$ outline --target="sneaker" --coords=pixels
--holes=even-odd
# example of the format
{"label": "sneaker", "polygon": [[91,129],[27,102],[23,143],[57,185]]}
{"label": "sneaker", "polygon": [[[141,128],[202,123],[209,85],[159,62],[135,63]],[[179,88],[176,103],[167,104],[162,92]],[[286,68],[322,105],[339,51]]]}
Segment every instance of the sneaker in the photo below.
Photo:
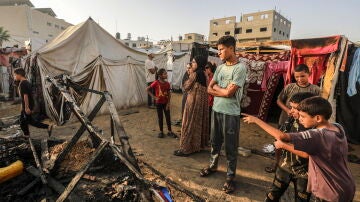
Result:
{"label": "sneaker", "polygon": [[177,135],[176,134],[172,132],[168,132],[167,136],[174,138],[177,138]]}
{"label": "sneaker", "polygon": [[165,133],[161,132],[158,134],[158,138],[164,138],[164,134]]}

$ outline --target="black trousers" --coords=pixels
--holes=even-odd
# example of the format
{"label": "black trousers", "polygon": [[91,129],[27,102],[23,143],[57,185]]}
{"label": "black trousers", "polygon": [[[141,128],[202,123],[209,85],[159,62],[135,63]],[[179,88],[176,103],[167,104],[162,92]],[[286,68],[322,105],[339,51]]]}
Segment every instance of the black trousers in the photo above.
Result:
{"label": "black trousers", "polygon": [[166,108],[166,104],[161,104],[157,103],[156,105],[158,118],[159,128],[162,133],[163,131],[163,113],[165,114],[166,124],[167,122],[168,131],[171,131],[171,123],[170,110],[167,110]]}
{"label": "black trousers", "polygon": [[222,145],[224,143],[226,157],[227,159],[227,178],[234,178],[236,173],[237,160],[239,139],[240,123],[240,116],[236,116],[228,115],[220,113],[213,111],[211,121],[211,133],[210,135],[211,147],[210,168],[217,168],[218,164],[218,160],[219,158]]}
{"label": "black trousers", "polygon": [[[156,105],[153,103],[155,103],[153,98],[149,95],[148,96],[148,107],[153,106],[151,105]],[[152,88],[150,88],[151,93],[154,94],[155,94],[155,90]],[[149,82],[148,81],[147,86],[149,86],[153,83],[151,82]]]}
{"label": "black trousers", "polygon": [[26,114],[25,111],[23,111],[21,112],[20,121],[20,125],[21,129],[26,137],[30,135],[30,133],[28,125],[31,125],[35,127],[40,128],[46,129],[50,126],[47,124],[46,124],[39,122],[40,121],[34,119],[31,114],[29,115]]}
{"label": "black trousers", "polygon": [[310,196],[311,194],[307,192],[307,182],[308,182],[307,178],[303,178],[295,176],[294,174],[287,171],[278,166],[276,170],[275,175],[272,186],[270,192],[268,192],[266,197],[265,202],[276,202],[280,201],[281,196],[282,196],[289,186],[290,183],[293,182],[295,191],[295,202],[306,202],[310,201]]}

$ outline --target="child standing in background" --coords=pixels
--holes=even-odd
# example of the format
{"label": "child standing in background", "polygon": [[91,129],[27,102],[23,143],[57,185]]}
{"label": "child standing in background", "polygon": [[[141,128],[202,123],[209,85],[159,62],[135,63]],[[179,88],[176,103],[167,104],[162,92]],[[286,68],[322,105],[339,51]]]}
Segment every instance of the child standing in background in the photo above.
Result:
{"label": "child standing in background", "polygon": [[[170,86],[169,82],[166,81],[167,77],[167,73],[165,69],[162,68],[157,72],[158,76],[158,80],[156,80],[149,86],[146,89],[148,93],[156,102],[157,113],[160,132],[158,135],[159,139],[164,137],[163,128],[163,112],[165,115],[165,117],[168,129],[168,136],[176,138],[177,136],[172,132],[170,118],[170,101],[171,95],[170,90]],[[153,88],[155,92],[155,96],[151,91]]]}

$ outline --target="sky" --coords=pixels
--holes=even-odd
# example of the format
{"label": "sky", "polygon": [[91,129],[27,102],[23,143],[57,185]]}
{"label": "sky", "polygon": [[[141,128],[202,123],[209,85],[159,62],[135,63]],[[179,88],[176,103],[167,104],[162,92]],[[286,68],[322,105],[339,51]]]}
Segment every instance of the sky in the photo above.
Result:
{"label": "sky", "polygon": [[290,37],[292,39],[318,37],[336,35],[346,35],[352,42],[360,41],[360,0],[246,0],[101,0],[31,0],[35,7],[48,7],[52,8],[59,18],[63,19],[75,25],[84,21],[90,16],[110,33],[114,36],[116,32],[121,32],[121,38],[125,38],[127,33],[131,33],[133,38],[140,36],[148,36],[150,41],[158,41],[164,39],[172,39],[177,40],[179,35],[193,32],[203,34],[207,37],[209,34],[209,24],[211,19],[232,16],[236,16],[238,21],[242,14],[267,10],[275,9],[292,22]]}

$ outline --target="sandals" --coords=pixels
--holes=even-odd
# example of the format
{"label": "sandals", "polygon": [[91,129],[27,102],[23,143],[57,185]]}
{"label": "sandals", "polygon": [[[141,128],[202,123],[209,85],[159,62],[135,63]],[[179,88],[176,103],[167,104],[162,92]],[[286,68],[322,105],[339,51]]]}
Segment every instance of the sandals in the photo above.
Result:
{"label": "sandals", "polygon": [[236,185],[234,180],[232,179],[227,179],[224,185],[223,186],[222,190],[227,194],[233,193],[235,190],[235,185]]}
{"label": "sandals", "polygon": [[165,133],[161,132],[158,134],[158,138],[164,138],[164,134]]}
{"label": "sandals", "polygon": [[200,175],[201,177],[205,177],[211,175],[213,173],[217,172],[217,170],[213,168],[207,167],[202,169],[201,168]]}
{"label": "sandals", "polygon": [[177,138],[177,135],[176,134],[172,132],[168,132],[167,136],[174,138]]}
{"label": "sandals", "polygon": [[186,154],[181,151],[181,150],[178,150],[174,151],[174,153],[175,156],[186,157],[190,155],[191,154]]}

